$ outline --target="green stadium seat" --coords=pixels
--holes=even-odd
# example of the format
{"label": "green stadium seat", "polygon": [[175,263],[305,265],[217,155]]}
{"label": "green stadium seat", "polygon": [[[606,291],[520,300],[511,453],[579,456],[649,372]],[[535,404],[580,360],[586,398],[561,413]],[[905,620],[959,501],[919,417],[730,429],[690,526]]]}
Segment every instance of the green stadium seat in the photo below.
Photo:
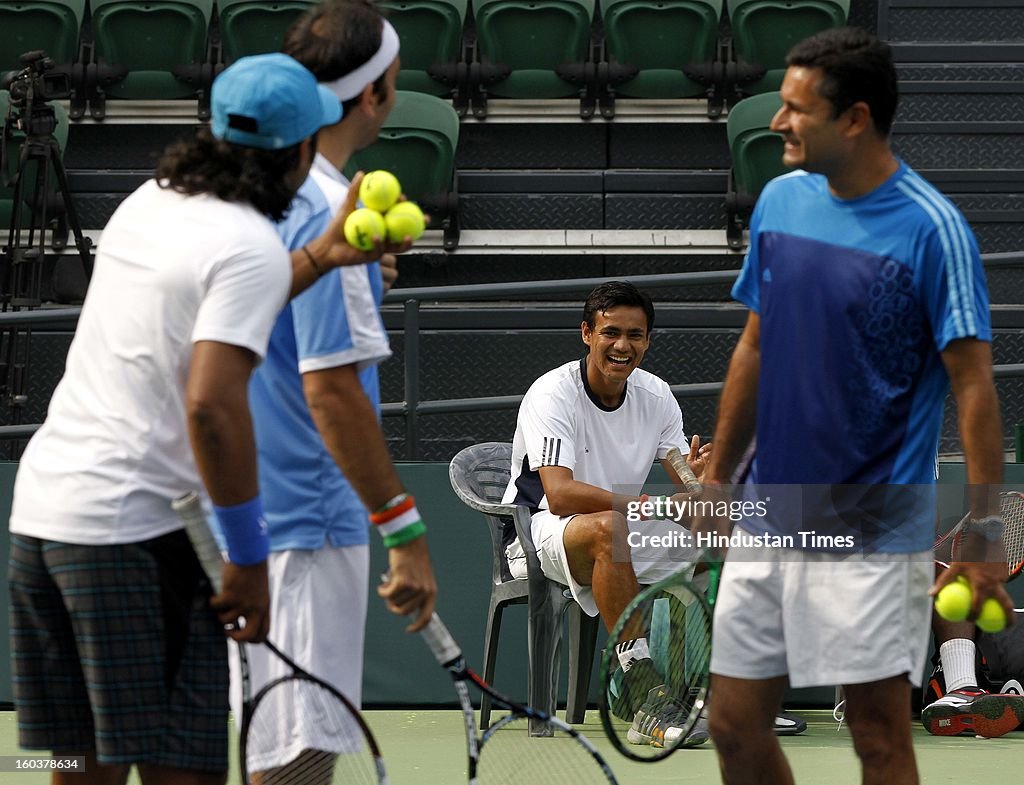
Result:
{"label": "green stadium seat", "polygon": [[406,196],[419,203],[432,216],[434,228],[440,223],[444,230],[446,247],[454,247],[458,237],[457,214],[457,196],[454,184],[454,158],[459,136],[459,118],[451,104],[435,96],[409,91],[397,91],[396,103],[374,144],[354,154],[344,172],[350,178],[359,170],[368,171],[384,169],[392,172],[399,178]]}
{"label": "green stadium seat", "polygon": [[20,55],[31,50],[45,50],[58,67],[68,66],[78,60],[80,31],[85,10],[86,0],[0,0],[0,65],[0,72],[21,70]]}
{"label": "green stadium seat", "polygon": [[593,78],[588,76],[587,67],[595,68],[590,55],[594,0],[472,0],[476,29],[478,62],[472,65],[479,67],[479,83],[485,97],[487,93],[502,97],[543,99],[567,97],[579,94]]}
{"label": "green stadium seat", "polygon": [[229,64],[240,57],[281,51],[284,34],[299,15],[315,4],[312,0],[217,0],[223,61]]}
{"label": "green stadium seat", "polygon": [[[611,77],[615,93],[638,98],[680,98],[702,96],[708,92],[708,83],[695,80],[684,71],[690,64],[714,62],[717,53],[718,31],[724,0],[599,0],[604,27],[606,55],[613,73]],[[617,67],[635,67],[635,76],[619,82],[613,74]]]}
{"label": "green stadium seat", "polygon": [[759,66],[765,69],[763,76],[741,85],[741,89],[748,94],[776,91],[780,88],[785,71],[785,57],[792,45],[821,30],[844,25],[849,15],[850,0],[728,0],[727,7],[733,38],[734,50],[737,60],[750,66]]}
{"label": "green stadium seat", "polygon": [[401,68],[397,80],[398,89],[421,92],[444,97],[451,95],[458,80],[458,66],[462,58],[462,34],[468,6],[467,0],[380,0],[379,5],[397,31],[401,44]]}
{"label": "green stadium seat", "polygon": [[[113,98],[164,100],[200,97],[205,85],[201,77],[203,65],[208,65],[208,30],[213,10],[213,0],[90,0],[92,12],[92,30],[97,64],[101,67],[108,66],[127,69],[127,73],[119,78],[105,80],[101,71],[99,81],[101,94]],[[212,72],[208,72],[206,82],[212,81]]]}
{"label": "green stadium seat", "polygon": [[[8,91],[0,91],[0,135],[6,140],[5,161],[4,169],[0,174],[0,230],[6,231],[10,228],[14,204],[14,180],[17,176],[22,145],[24,141],[24,135],[16,129],[8,129],[8,133],[2,133],[7,120],[10,98]],[[19,223],[23,227],[29,227],[31,217],[26,197],[31,197],[35,182],[37,167],[36,162],[29,162],[25,171],[26,185],[23,189],[23,204]],[[62,154],[66,146],[68,135],[69,121],[67,112],[61,104],[53,103],[57,124],[53,133]],[[51,170],[48,186],[52,205],[58,191],[56,174]],[[57,213],[52,209],[48,209],[48,214],[56,219]]]}
{"label": "green stadium seat", "polygon": [[727,235],[729,246],[735,249],[742,248],[742,231],[759,194],[767,182],[789,170],[782,162],[783,144],[781,136],[768,129],[772,119],[783,104],[778,92],[753,96],[739,101],[730,110],[727,121],[727,136],[732,160],[726,204],[728,219]]}

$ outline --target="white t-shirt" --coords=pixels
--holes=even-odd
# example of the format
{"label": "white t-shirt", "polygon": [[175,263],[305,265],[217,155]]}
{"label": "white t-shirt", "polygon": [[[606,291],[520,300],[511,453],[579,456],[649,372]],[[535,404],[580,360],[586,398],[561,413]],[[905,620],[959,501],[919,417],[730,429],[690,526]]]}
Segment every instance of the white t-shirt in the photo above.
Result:
{"label": "white t-shirt", "polygon": [[62,378],[52,398],[45,423],[28,444],[16,478],[10,532],[75,544],[129,543],[153,538],[181,527],[169,504],[175,497],[202,487],[187,435],[184,397],[194,341],[209,340],[245,347],[263,358],[275,317],[287,299],[291,281],[290,259],[270,221],[252,207],[224,202],[210,196],[183,196],[150,180],[126,199],[110,219],[99,243],[94,272]]}
{"label": "white t-shirt", "polygon": [[586,384],[585,359],[567,363],[543,375],[532,384],[520,407],[513,444],[511,477],[502,502],[528,505],[532,511],[549,508],[537,470],[542,466],[563,466],[573,471],[573,479],[618,493],[635,494],[640,492],[655,460],[663,459],[671,447],[678,447],[684,455],[688,452],[681,411],[667,383],[647,371],[636,369],[629,377],[624,398],[617,407],[610,408],[600,403]]}

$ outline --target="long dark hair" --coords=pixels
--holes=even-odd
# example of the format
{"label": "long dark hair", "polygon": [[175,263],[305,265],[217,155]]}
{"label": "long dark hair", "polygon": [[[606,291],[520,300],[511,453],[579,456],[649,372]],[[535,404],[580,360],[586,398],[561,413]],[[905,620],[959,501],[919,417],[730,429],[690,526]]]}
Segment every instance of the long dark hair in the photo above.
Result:
{"label": "long dark hair", "polygon": [[202,128],[190,139],[174,143],[166,149],[157,166],[156,177],[160,186],[187,195],[210,194],[224,201],[248,204],[274,221],[282,220],[294,195],[294,190],[287,182],[287,177],[300,163],[300,145],[278,150],[266,150],[227,143],[214,137],[208,128]]}

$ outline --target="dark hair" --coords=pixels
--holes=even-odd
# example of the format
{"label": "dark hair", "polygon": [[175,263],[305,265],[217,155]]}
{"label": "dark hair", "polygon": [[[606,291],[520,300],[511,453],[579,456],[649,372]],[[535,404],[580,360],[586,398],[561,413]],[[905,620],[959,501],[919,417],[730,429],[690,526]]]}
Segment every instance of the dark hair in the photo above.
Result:
{"label": "dark hair", "polygon": [[[382,37],[382,17],[376,6],[368,0],[328,0],[303,13],[285,33],[282,51],[306,66],[321,82],[333,81],[351,72],[368,61],[380,48]],[[373,83],[374,93],[384,99],[386,95],[385,73]],[[345,115],[358,104],[360,95],[341,103]]]}
{"label": "dark hair", "polygon": [[869,106],[876,131],[883,136],[889,136],[898,103],[898,79],[890,47],[869,32],[853,27],[840,27],[823,31],[796,44],[789,52],[786,61],[788,65],[822,69],[824,76],[819,93],[833,104],[835,117],[856,103],[863,101]]}
{"label": "dark hair", "polygon": [[[155,175],[160,186],[187,195],[210,194],[224,201],[247,203],[276,222],[283,218],[296,191],[286,183],[287,177],[301,164],[300,145],[277,150],[267,150],[228,143],[213,136],[209,129],[203,127],[190,139],[174,143],[167,148],[158,163]],[[315,146],[315,134],[312,139]]]}
{"label": "dark hair", "polygon": [[621,281],[612,281],[598,286],[591,291],[584,305],[583,318],[592,331],[595,327],[597,313],[606,311],[617,306],[641,307],[646,317],[648,334],[653,330],[655,313],[653,304],[649,295],[627,282]]}

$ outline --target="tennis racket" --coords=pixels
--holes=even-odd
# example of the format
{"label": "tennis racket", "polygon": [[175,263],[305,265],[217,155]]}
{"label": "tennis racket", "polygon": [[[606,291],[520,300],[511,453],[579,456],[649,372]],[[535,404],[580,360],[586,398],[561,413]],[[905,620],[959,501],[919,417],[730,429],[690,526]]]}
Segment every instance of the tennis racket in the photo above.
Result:
{"label": "tennis racket", "polygon": [[[1000,493],[1000,511],[1004,524],[1003,542],[1006,554],[1009,581],[1019,576],[1024,565],[1024,493],[1014,491]],[[959,558],[962,541],[966,526],[972,516],[968,513],[948,532],[941,536],[935,543],[935,549],[940,549],[948,545],[950,549],[951,559],[956,562]]]}
{"label": "tennis racket", "polygon": [[[244,785],[330,785],[343,783],[355,785],[386,785],[387,777],[382,757],[373,735],[358,711],[337,689],[303,669],[268,640],[263,644],[279,661],[285,674],[271,680],[253,695],[246,644],[238,644],[243,703],[240,733],[240,764]],[[172,502],[172,506],[183,522],[194,549],[216,593],[221,589],[223,560],[197,495],[190,493]],[[301,728],[295,720],[299,716],[316,720]],[[311,726],[316,728],[314,739],[307,735]]]}
{"label": "tennis racket", "polygon": [[662,760],[680,747],[693,746],[707,740],[706,730],[697,726],[709,696],[712,616],[722,568],[722,561],[710,558],[697,564],[706,565],[706,570],[691,579],[687,568],[655,584],[643,588],[623,612],[610,633],[602,655],[600,716],[605,733],[616,749],[627,758],[638,761]]}
{"label": "tennis racket", "polygon": [[[435,613],[421,634],[437,661],[451,676],[463,712],[468,754],[468,780],[471,785],[586,785],[590,783],[618,783],[612,770],[590,741],[570,725],[543,712],[515,702],[501,694],[467,667],[462,651]],[[470,698],[469,683],[490,697],[494,704],[509,711],[478,738],[474,710]],[[549,736],[560,730],[564,734],[553,738],[530,738],[529,730],[530,723],[545,725]]]}
{"label": "tennis racket", "polygon": [[695,476],[688,464],[685,457],[677,447],[671,447],[666,455],[666,459],[679,477],[687,491],[695,497],[699,497],[702,491],[702,486]]}

